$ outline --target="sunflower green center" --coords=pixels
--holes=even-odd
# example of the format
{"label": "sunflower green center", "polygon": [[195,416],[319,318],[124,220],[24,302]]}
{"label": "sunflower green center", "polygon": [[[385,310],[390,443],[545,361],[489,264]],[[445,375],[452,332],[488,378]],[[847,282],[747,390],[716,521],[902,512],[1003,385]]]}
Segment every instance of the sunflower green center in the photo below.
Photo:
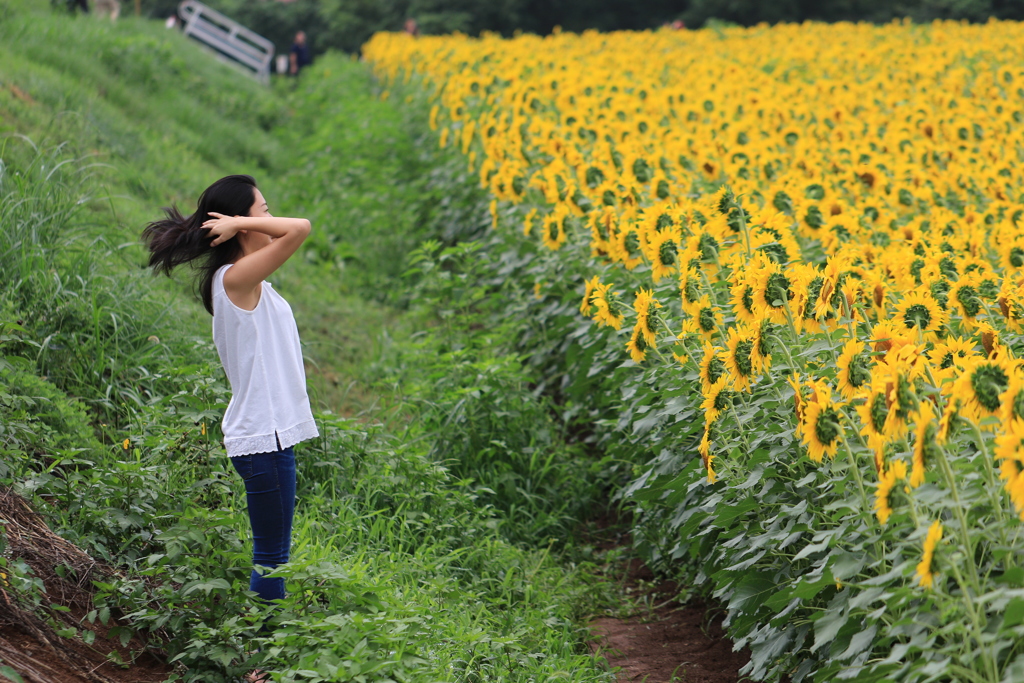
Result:
{"label": "sunflower green center", "polygon": [[625,248],[630,256],[636,256],[639,252],[640,245],[639,243],[639,239],[635,232],[631,231],[627,233],[625,240]]}
{"label": "sunflower green center", "polygon": [[614,318],[618,318],[621,314],[620,304],[614,294],[609,292],[606,296],[605,299],[607,306],[608,314]]}
{"label": "sunflower green center", "polygon": [[699,240],[699,251],[702,259],[706,261],[717,259],[719,247],[718,241],[711,235],[707,233],[702,233]]}
{"label": "sunflower green center", "polygon": [[814,303],[818,300],[822,288],[824,284],[824,278],[820,277],[816,277],[808,284],[808,292],[807,301],[804,306],[803,317],[806,319],[814,319]]}
{"label": "sunflower green center", "polygon": [[549,239],[553,241],[557,241],[559,234],[559,226],[557,221],[552,221],[548,223],[548,233]]}
{"label": "sunflower green center", "polygon": [[870,370],[870,358],[865,354],[857,354],[851,360],[848,367],[848,382],[853,388],[858,388],[869,382],[871,377]]}
{"label": "sunflower green center", "polygon": [[932,283],[930,287],[930,291],[933,297],[936,301],[941,309],[946,310],[948,305],[948,293],[951,289],[951,285],[948,280],[941,278]]}
{"label": "sunflower green center", "polygon": [[884,430],[885,421],[888,414],[888,409],[884,394],[880,393],[876,393],[871,397],[870,416],[872,426],[875,432],[880,433]]}
{"label": "sunflower green center", "polygon": [[909,306],[903,316],[903,320],[907,328],[917,327],[923,329],[927,329],[932,320],[932,315],[927,306],[923,304],[914,304]]}
{"label": "sunflower green center", "polygon": [[740,374],[745,377],[753,374],[753,366],[751,356],[754,346],[754,341],[749,339],[743,339],[736,344],[734,355],[734,361]]}
{"label": "sunflower green center", "polygon": [[982,302],[976,290],[971,285],[965,285],[958,290],[957,295],[957,299],[963,309],[966,316],[972,318],[977,316],[981,309]]}
{"label": "sunflower green center", "polygon": [[698,323],[700,327],[704,332],[709,333],[715,330],[716,326],[715,314],[713,309],[709,307],[706,307],[701,309],[698,315]]}
{"label": "sunflower green center", "polygon": [[683,286],[683,293],[685,298],[688,303],[695,303],[699,298],[699,290],[698,285],[695,279],[688,277]]}
{"label": "sunflower green center", "polygon": [[1014,417],[1018,419],[1024,419],[1024,391],[1018,391],[1014,397],[1011,406]]}
{"label": "sunflower green center", "polygon": [[732,392],[725,390],[723,390],[715,396],[714,406],[715,410],[721,411],[724,410],[732,405]]}
{"label": "sunflower green center", "polygon": [[789,279],[784,275],[780,273],[772,273],[768,278],[765,288],[765,299],[772,308],[780,308],[791,298],[790,285]]}
{"label": "sunflower green center", "polygon": [[716,383],[725,373],[726,370],[724,362],[716,356],[709,362],[707,374],[709,382],[712,384]]}
{"label": "sunflower green center", "polygon": [[1018,247],[1013,247],[1010,251],[1010,255],[1009,260],[1011,265],[1015,268],[1019,268],[1024,266],[1024,248]]}
{"label": "sunflower green center", "polygon": [[804,217],[805,222],[810,228],[815,230],[819,229],[824,225],[825,221],[824,217],[819,207],[815,205],[810,205],[807,210]]}
{"label": "sunflower green center", "polygon": [[677,259],[677,247],[675,242],[671,240],[667,240],[660,245],[659,252],[659,259],[662,265],[668,267],[674,265]]}
{"label": "sunflower green center", "polygon": [[909,417],[910,413],[918,407],[918,401],[913,391],[913,387],[911,383],[903,374],[897,376],[896,387],[896,400],[898,404],[896,411],[896,415],[901,419],[905,420]]}
{"label": "sunflower green center", "polygon": [[766,358],[771,355],[772,349],[772,344],[770,339],[771,329],[771,324],[766,321],[764,321],[762,325],[761,332],[758,338],[758,351],[761,356]]}
{"label": "sunflower green center", "polygon": [[839,437],[841,430],[839,416],[836,410],[831,406],[820,411],[815,422],[815,435],[818,441],[827,446],[831,445]]}
{"label": "sunflower green center", "polygon": [[925,265],[924,259],[918,258],[913,261],[911,265],[910,272],[914,278],[917,285],[921,285],[922,283],[921,272]]}
{"label": "sunflower green center", "polygon": [[1009,379],[1003,369],[998,366],[990,364],[981,364],[973,371],[970,378],[973,391],[978,402],[988,411],[995,411],[1000,405],[1000,396],[1005,390]]}
{"label": "sunflower green center", "polygon": [[939,454],[939,446],[935,440],[937,432],[936,425],[929,423],[925,428],[924,432],[921,438],[922,440],[921,448],[923,455],[924,463],[932,462]]}
{"label": "sunflower green center", "polygon": [[742,307],[749,313],[753,314],[754,310],[753,293],[754,292],[753,287],[748,285],[744,289],[741,299]]}

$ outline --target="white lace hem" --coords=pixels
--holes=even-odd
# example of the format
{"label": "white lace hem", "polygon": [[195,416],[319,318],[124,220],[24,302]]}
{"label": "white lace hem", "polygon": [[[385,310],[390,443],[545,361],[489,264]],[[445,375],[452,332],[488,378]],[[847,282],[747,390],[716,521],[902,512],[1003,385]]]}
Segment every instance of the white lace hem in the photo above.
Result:
{"label": "white lace hem", "polygon": [[290,447],[302,441],[318,437],[319,433],[314,420],[309,420],[284,430],[280,430],[269,434],[253,436],[225,438],[224,443],[228,457],[233,457],[272,452]]}

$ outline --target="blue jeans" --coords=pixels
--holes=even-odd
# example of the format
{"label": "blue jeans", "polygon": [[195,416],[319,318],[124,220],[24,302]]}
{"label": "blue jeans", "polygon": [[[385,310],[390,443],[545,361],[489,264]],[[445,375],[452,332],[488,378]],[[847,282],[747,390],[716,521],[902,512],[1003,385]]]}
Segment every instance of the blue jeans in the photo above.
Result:
{"label": "blue jeans", "polygon": [[[294,449],[290,447],[279,451],[233,457],[229,458],[245,484],[248,512],[253,533],[253,565],[272,569],[289,561],[291,537],[296,491],[296,471]],[[258,570],[253,569],[250,581],[250,590],[256,593],[261,600],[268,601],[283,598],[285,594],[284,579],[264,577]]]}

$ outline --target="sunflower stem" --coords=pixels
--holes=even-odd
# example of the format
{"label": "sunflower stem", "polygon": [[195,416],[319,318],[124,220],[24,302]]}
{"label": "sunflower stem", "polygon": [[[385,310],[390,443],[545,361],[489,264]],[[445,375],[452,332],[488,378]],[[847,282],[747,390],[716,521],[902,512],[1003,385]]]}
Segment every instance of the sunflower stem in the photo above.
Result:
{"label": "sunflower stem", "polygon": [[770,335],[782,348],[789,362],[789,368],[791,372],[799,370],[803,371],[802,366],[798,368],[791,354],[787,345],[776,335]]}
{"label": "sunflower stem", "polygon": [[996,481],[994,471],[985,442],[979,426],[972,419],[970,423],[982,459],[984,463],[990,497],[998,523],[1002,544],[1006,545],[1007,540],[1006,533],[1006,522],[1003,508],[999,493],[999,487]]}
{"label": "sunflower stem", "polygon": [[[844,448],[849,460],[850,464],[859,492],[865,516],[870,520],[871,513],[871,509],[862,475],[852,450],[845,435],[845,430],[841,430],[840,435],[842,439]],[[850,425],[852,427],[853,423],[843,409],[839,411]]]}
{"label": "sunflower stem", "polygon": [[953,502],[953,513],[958,522],[960,537],[965,549],[965,553],[970,560],[969,565],[971,579],[976,590],[978,586],[978,576],[972,543],[968,530],[966,519],[953,472],[946,456],[945,449],[940,446],[937,450],[940,467],[950,491]]}
{"label": "sunflower stem", "polygon": [[749,229],[746,219],[746,213],[739,201],[742,196],[741,195],[735,197],[735,203],[739,211],[740,223],[744,236],[746,245],[747,263],[752,259],[752,247]]}
{"label": "sunflower stem", "polygon": [[[982,653],[988,679],[993,683],[998,683],[999,679],[996,665],[989,650],[986,646],[982,634],[982,627],[977,609],[971,596],[971,588],[977,593],[977,580],[975,576],[975,586],[967,586],[959,569],[955,562],[950,562],[950,567],[961,589],[970,619],[974,637]],[[974,561],[972,555],[969,565],[973,567]]]}

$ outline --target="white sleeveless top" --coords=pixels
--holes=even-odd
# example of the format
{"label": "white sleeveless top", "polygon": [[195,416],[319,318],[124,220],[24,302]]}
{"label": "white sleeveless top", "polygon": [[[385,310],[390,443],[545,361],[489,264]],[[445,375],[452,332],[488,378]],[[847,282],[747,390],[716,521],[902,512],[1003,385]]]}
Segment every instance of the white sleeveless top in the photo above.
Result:
{"label": "white sleeveless top", "polygon": [[297,328],[290,305],[264,280],[258,305],[250,312],[230,302],[223,284],[224,274],[231,264],[218,268],[212,283],[214,341],[233,393],[222,422],[225,448],[229,457],[276,451],[319,435],[312,415],[306,388],[305,373]]}

